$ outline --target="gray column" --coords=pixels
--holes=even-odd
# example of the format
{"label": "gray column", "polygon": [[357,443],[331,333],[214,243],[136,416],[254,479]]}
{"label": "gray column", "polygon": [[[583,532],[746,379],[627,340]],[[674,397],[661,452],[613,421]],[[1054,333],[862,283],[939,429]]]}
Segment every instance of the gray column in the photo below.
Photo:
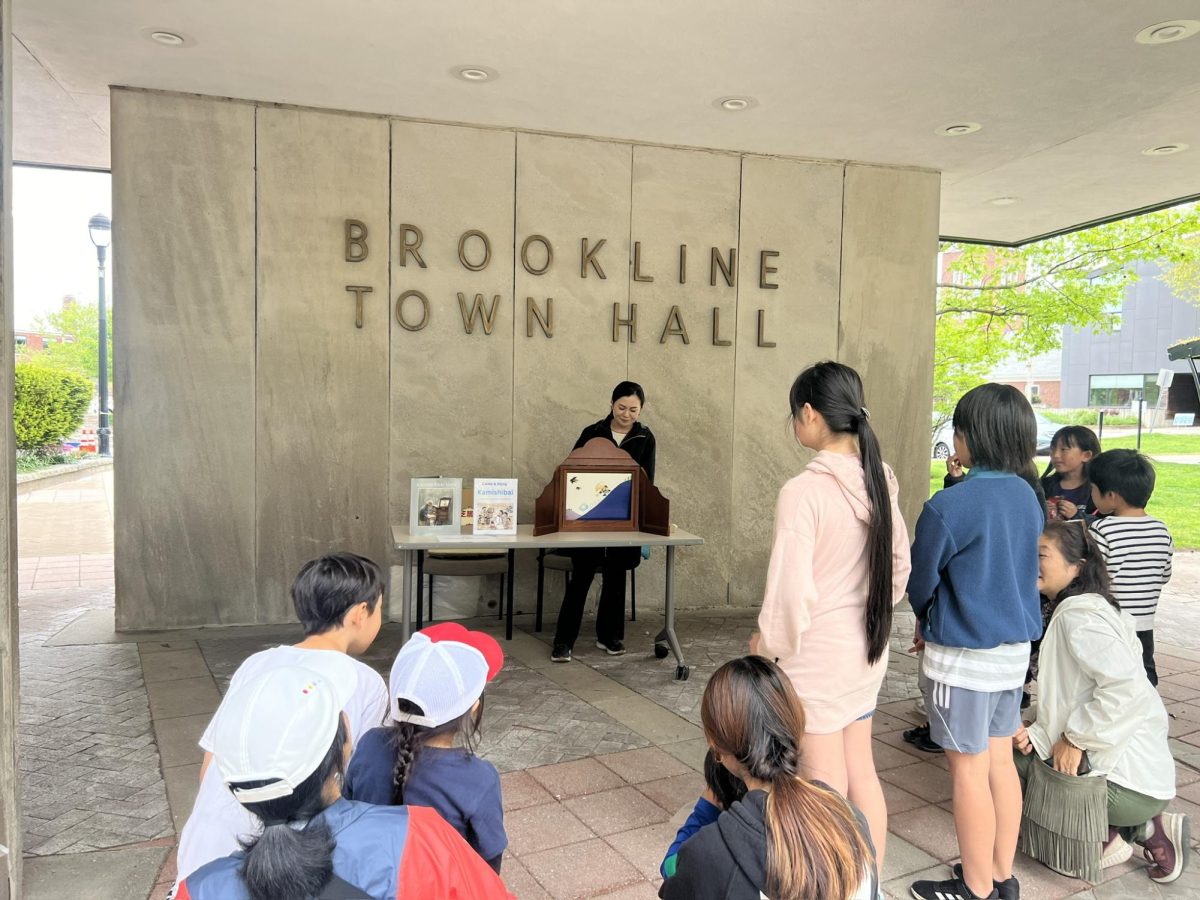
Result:
{"label": "gray column", "polygon": [[2,487],[0,506],[0,736],[0,842],[8,851],[0,854],[0,900],[21,896],[21,826],[17,778],[17,726],[19,705],[16,516],[14,442],[12,424],[13,359],[14,335],[12,295],[12,174],[11,139],[12,129],[11,0],[0,0],[0,139],[0,299],[2,330],[0,337],[3,359],[0,371],[0,480]]}

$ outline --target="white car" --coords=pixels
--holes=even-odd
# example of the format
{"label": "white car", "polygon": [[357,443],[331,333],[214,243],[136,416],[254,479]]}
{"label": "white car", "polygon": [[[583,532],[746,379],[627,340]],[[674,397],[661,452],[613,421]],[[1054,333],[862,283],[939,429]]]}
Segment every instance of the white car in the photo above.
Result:
{"label": "white car", "polygon": [[[1043,415],[1035,410],[1035,418],[1037,422],[1037,441],[1036,456],[1048,456],[1053,436],[1062,426],[1052,422]],[[949,420],[934,435],[932,445],[932,458],[941,460],[948,459],[953,453],[953,426]]]}

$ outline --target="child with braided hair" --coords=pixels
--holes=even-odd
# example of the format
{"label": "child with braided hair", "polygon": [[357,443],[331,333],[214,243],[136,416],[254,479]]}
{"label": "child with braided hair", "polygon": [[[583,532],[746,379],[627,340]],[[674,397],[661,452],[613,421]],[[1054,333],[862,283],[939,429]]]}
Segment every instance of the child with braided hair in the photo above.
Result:
{"label": "child with braided hair", "polygon": [[493,765],[473,754],[482,718],[484,688],[503,666],[503,653],[497,642],[486,633],[468,630],[457,623],[443,623],[418,632],[400,649],[389,676],[392,724],[369,731],[359,740],[346,772],[343,793],[349,799],[382,805],[428,806],[436,810],[498,874],[506,841],[499,774]]}

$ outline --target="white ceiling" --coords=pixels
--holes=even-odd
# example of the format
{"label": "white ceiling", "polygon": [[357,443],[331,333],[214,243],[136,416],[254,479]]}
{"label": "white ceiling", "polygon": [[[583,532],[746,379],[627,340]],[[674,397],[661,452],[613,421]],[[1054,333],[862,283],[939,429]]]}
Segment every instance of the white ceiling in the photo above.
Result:
{"label": "white ceiling", "polygon": [[[753,152],[926,167],[943,171],[941,233],[980,240],[1017,241],[1200,193],[1200,36],[1156,47],[1134,43],[1136,32],[1159,21],[1200,18],[1200,0],[976,0],[739,0],[125,0],[14,0],[15,57],[14,159],[27,162],[108,167],[107,85],[125,85],[370,112]],[[500,72],[497,80],[475,85],[450,76],[453,66],[483,65]],[[729,95],[752,95],[759,106],[739,114],[715,109],[712,100]],[[934,135],[937,127],[963,120],[983,123],[979,133],[955,138]],[[184,34],[193,45],[168,49],[145,36],[156,28]],[[1192,148],[1175,156],[1144,157],[1145,147],[1182,141]],[[996,207],[986,201],[1003,195],[1020,198],[1014,206]]]}

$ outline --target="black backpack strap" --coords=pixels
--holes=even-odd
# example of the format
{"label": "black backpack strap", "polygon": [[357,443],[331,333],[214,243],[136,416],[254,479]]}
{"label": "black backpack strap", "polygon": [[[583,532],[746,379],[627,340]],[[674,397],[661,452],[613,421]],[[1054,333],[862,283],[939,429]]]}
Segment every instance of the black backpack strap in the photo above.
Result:
{"label": "black backpack strap", "polygon": [[331,880],[318,896],[316,900],[372,900],[370,895],[335,874]]}

